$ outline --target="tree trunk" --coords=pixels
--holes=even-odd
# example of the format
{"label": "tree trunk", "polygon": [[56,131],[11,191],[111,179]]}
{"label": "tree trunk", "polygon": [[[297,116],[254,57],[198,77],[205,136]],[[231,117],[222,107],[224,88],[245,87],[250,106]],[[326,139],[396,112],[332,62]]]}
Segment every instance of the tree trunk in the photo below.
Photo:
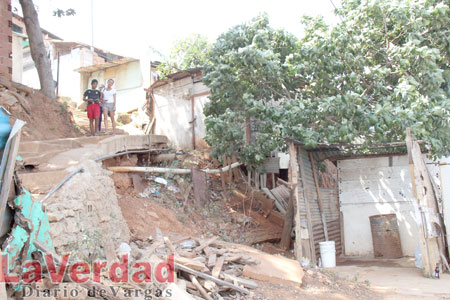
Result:
{"label": "tree trunk", "polygon": [[246,132],[246,143],[247,145],[251,144],[251,121],[249,116],[246,116],[245,120]]}
{"label": "tree trunk", "polygon": [[24,21],[30,44],[31,55],[38,73],[42,93],[47,96],[53,99],[55,98],[55,84],[53,80],[50,61],[47,53],[42,34],[41,28],[39,23],[38,16],[33,3],[32,0],[19,0],[23,11]]}

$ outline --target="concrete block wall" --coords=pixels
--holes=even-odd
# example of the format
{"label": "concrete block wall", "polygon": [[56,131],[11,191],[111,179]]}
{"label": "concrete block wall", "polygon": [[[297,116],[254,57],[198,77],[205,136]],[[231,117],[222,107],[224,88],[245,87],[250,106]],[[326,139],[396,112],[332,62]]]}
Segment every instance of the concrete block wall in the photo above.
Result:
{"label": "concrete block wall", "polygon": [[12,71],[12,18],[11,5],[10,0],[0,0],[0,77],[6,78],[11,81]]}
{"label": "concrete block wall", "polygon": [[116,250],[122,242],[128,243],[130,239],[130,232],[120,209],[113,181],[110,176],[112,173],[102,168],[101,163],[90,160],[83,163],[84,172],[78,174],[65,184],[45,205],[50,224],[50,233],[57,253],[64,254],[70,253],[79,259],[100,258],[105,258],[109,260],[114,257]]}

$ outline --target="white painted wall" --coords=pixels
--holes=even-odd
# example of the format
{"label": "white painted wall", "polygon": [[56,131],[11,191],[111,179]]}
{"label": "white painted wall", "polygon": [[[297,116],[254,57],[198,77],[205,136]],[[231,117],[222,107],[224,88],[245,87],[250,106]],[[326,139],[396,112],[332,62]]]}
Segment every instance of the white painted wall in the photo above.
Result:
{"label": "white painted wall", "polygon": [[[82,100],[82,96],[80,92],[80,73],[74,70],[81,66],[81,62],[80,53],[82,49],[77,48],[64,55],[60,55],[59,76],[59,87],[58,92],[60,97],[70,97],[74,102],[78,103]],[[53,63],[55,66],[54,75],[54,79],[57,80],[57,59]]]}
{"label": "white painted wall", "polygon": [[[187,77],[154,89],[155,103],[155,119],[156,117],[155,133],[165,135],[168,137],[170,143],[177,149],[192,149],[192,124],[188,123],[192,120],[192,105],[190,96],[192,87],[192,79]],[[204,106],[209,100],[207,95],[194,97],[194,109],[196,118],[195,127],[196,142],[204,138],[206,130],[204,122],[205,118],[203,111]],[[193,94],[200,94],[208,91],[207,87],[199,82],[194,84],[193,90]]]}
{"label": "white painted wall", "polygon": [[17,34],[13,31],[12,38],[12,79],[14,82],[21,83],[22,81],[22,72],[23,50],[23,39],[22,35]]}
{"label": "white painted wall", "polygon": [[352,159],[338,161],[339,197],[344,225],[345,255],[358,256],[373,256],[373,245],[369,217],[374,215],[395,213],[398,221],[403,254],[407,256],[413,256],[417,241],[418,232],[414,205],[415,201],[413,193],[409,166],[407,156],[393,156],[391,160],[387,157]]}
{"label": "white painted wall", "polygon": [[[82,67],[92,65],[93,61],[93,54],[90,49],[82,48],[74,48],[68,53],[60,54],[59,79],[59,96],[64,97],[69,97],[78,104],[82,103],[82,93],[80,88],[81,84],[81,77],[80,73],[74,70]],[[21,82],[23,84],[36,89],[40,89],[40,84],[38,74],[33,61],[28,47],[23,50],[23,68]],[[57,56],[53,54],[53,47],[48,46],[48,50],[50,51],[52,74],[55,81],[57,80],[57,71],[58,67]]]}
{"label": "white painted wall", "polygon": [[30,47],[27,47],[23,49],[23,64],[22,79],[21,83],[35,89],[40,89],[40,84],[37,69],[36,69],[33,61],[31,56]]}
{"label": "white painted wall", "polygon": [[116,113],[127,112],[133,109],[142,107],[146,101],[146,96],[143,84],[143,77],[141,71],[141,66],[139,61],[135,61],[115,67],[110,68],[91,73],[88,79],[88,86],[93,78],[98,79],[99,85],[105,84],[108,79],[112,78],[116,81],[114,87],[117,92],[116,100],[117,102],[116,109]]}

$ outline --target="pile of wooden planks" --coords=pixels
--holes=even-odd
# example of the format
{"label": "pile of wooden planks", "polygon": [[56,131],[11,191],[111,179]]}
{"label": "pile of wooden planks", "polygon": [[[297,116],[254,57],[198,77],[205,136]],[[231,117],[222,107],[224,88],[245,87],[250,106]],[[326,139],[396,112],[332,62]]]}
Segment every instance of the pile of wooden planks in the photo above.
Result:
{"label": "pile of wooden planks", "polygon": [[191,238],[186,236],[172,240],[165,236],[160,240],[154,241],[151,246],[142,251],[144,257],[156,256],[165,261],[168,255],[174,254],[174,266],[177,273],[176,283],[177,287],[183,291],[183,299],[215,299],[236,298],[245,299],[251,295],[250,290],[257,288],[257,284],[253,281],[241,277],[245,266],[259,264],[258,260],[253,258],[246,253],[232,247],[226,243],[219,241],[217,237],[206,239]]}

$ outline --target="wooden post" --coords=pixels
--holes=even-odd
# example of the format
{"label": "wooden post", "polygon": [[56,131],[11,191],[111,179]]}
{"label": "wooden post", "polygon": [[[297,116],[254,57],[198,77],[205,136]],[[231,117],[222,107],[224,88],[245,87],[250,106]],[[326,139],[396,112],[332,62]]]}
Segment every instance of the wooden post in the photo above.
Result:
{"label": "wooden post", "polygon": [[303,189],[303,196],[305,205],[307,224],[309,236],[309,245],[311,257],[312,264],[316,266],[315,247],[313,233],[312,225],[311,214],[308,197],[307,196],[307,187],[305,177],[305,172],[304,163],[302,158],[300,158],[298,163],[300,168],[301,178]]}
{"label": "wooden post", "polygon": [[232,159],[230,158],[228,158],[227,161],[228,161],[229,169],[228,178],[229,182],[228,183],[230,187],[230,189],[232,188],[233,174],[233,169],[231,167],[232,163]]}
{"label": "wooden post", "polygon": [[313,157],[311,152],[309,152],[309,157],[312,169],[315,185],[316,190],[318,199],[319,209],[321,216],[322,221],[325,240],[328,241],[328,233],[327,228],[326,217],[324,212],[323,205],[321,197],[320,189],[317,176]]}
{"label": "wooden post", "polygon": [[221,171],[220,174],[222,186],[225,199],[226,200],[228,200],[227,195],[227,190],[225,180],[226,173],[223,171]]}
{"label": "wooden post", "polygon": [[422,254],[422,258],[424,270],[424,275],[430,277],[434,277],[434,269],[436,264],[440,262],[440,257],[437,239],[436,237],[429,237],[428,222],[425,214],[430,214],[437,213],[437,207],[434,197],[433,191],[427,169],[422,157],[420,146],[417,141],[413,141],[409,127],[406,132],[406,141],[413,188],[414,194],[417,200],[417,204],[421,219],[417,220],[419,233],[419,238]]}
{"label": "wooden post", "polygon": [[246,143],[248,146],[251,142],[251,126],[250,122],[251,123],[249,115],[248,117],[247,115],[245,119],[246,133]]}
{"label": "wooden post", "polygon": [[294,189],[292,185],[290,188],[290,192],[288,205],[287,210],[285,216],[283,229],[280,243],[280,247],[284,250],[288,250],[290,249],[291,237],[291,233],[293,225],[294,219]]}
{"label": "wooden post", "polygon": [[[236,183],[239,182],[239,172],[237,168],[233,168],[233,172],[234,180]],[[232,163],[238,162],[237,161],[235,154],[233,154],[232,157]]]}
{"label": "wooden post", "polygon": [[194,150],[196,149],[196,145],[195,140],[196,140],[195,133],[195,118],[196,120],[195,113],[195,99],[193,95],[194,95],[194,78],[192,75],[192,79],[191,102],[191,113],[192,121],[191,119],[192,127],[192,145]]}
{"label": "wooden post", "polygon": [[289,142],[289,154],[290,158],[289,169],[289,180],[292,185],[293,201],[296,205],[295,212],[295,229],[296,237],[294,249],[296,258],[300,263],[303,257],[302,245],[301,222],[300,199],[298,193],[298,173],[297,154],[297,150],[295,145],[293,142]]}

